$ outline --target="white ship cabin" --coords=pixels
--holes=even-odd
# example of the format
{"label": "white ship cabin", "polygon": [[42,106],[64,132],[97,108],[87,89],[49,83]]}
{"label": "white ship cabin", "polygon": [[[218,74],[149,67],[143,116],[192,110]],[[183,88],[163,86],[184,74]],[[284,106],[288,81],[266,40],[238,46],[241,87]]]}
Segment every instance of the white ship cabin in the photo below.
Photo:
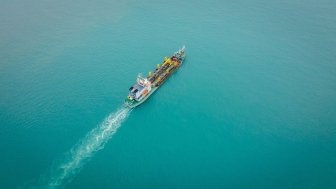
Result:
{"label": "white ship cabin", "polygon": [[139,74],[137,78],[137,83],[132,86],[129,90],[129,99],[133,100],[134,99],[138,101],[148,93],[151,89],[151,83],[146,79],[148,78],[144,78]]}

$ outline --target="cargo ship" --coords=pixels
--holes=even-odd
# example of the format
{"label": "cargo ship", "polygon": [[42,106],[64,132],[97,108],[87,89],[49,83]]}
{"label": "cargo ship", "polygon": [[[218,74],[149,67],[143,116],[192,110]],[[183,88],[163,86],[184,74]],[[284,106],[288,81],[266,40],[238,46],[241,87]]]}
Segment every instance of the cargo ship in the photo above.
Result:
{"label": "cargo ship", "polygon": [[176,52],[170,57],[165,57],[162,63],[157,65],[156,69],[149,73],[147,77],[144,77],[140,74],[138,74],[135,84],[129,88],[129,93],[125,100],[125,105],[130,108],[134,108],[138,106],[148,99],[171,75],[173,73],[180,67],[186,56],[185,51],[185,46],[184,46]]}

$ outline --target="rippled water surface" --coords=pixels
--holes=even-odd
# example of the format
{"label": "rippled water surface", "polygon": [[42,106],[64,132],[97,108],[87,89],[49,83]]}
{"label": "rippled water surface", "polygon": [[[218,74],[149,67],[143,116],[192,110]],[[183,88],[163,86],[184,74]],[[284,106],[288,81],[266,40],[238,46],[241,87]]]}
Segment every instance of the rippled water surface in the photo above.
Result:
{"label": "rippled water surface", "polygon": [[[2,0],[0,7],[0,188],[190,188],[324,188],[336,188],[336,2],[327,0],[317,1],[284,0],[224,1],[143,1],[125,0],[78,1]],[[122,108],[123,100],[139,71],[145,74],[182,45],[187,46],[187,58],[184,64],[147,102],[132,111]]]}

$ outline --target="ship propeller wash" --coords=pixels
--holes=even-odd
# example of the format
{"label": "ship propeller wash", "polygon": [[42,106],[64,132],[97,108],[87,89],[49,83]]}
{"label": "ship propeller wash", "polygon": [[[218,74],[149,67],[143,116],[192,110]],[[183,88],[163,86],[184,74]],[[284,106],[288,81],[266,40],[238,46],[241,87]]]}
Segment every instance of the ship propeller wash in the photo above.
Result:
{"label": "ship propeller wash", "polygon": [[180,67],[185,58],[185,46],[184,46],[176,52],[170,57],[165,57],[165,58],[162,64],[158,64],[156,69],[153,72],[149,72],[148,77],[143,77],[140,73],[137,77],[136,82],[129,90],[129,93],[125,100],[125,104],[130,108],[133,108],[143,103],[147,99],[168,79],[170,75]]}

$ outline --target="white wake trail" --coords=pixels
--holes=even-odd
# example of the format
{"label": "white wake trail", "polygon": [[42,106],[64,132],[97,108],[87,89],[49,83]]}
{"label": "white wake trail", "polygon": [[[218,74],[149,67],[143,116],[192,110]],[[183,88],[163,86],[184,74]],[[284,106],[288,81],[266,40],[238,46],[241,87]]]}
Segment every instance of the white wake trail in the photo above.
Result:
{"label": "white wake trail", "polygon": [[53,172],[51,178],[49,181],[48,186],[50,188],[54,188],[61,187],[64,182],[70,180],[73,175],[77,173],[82,166],[93,156],[95,152],[104,148],[105,143],[110,139],[121,125],[122,121],[124,121],[130,113],[131,109],[125,108],[121,108],[116,112],[109,115],[102,123],[92,130],[76,145],[71,149],[69,154],[70,158],[58,165]]}

